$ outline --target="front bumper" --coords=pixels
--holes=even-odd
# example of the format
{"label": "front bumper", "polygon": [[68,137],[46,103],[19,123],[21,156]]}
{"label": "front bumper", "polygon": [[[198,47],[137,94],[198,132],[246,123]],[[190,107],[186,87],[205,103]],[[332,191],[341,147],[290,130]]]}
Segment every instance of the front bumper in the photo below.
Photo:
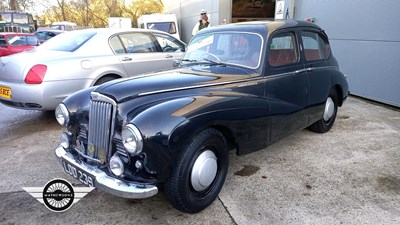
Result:
{"label": "front bumper", "polygon": [[65,160],[69,163],[90,174],[95,177],[95,187],[103,191],[120,197],[134,199],[140,199],[150,197],[158,193],[158,188],[154,185],[148,185],[133,183],[129,183],[115,178],[108,175],[96,167],[88,165],[84,163],[79,162],[69,153],[60,145],[55,149],[55,153],[58,158]]}

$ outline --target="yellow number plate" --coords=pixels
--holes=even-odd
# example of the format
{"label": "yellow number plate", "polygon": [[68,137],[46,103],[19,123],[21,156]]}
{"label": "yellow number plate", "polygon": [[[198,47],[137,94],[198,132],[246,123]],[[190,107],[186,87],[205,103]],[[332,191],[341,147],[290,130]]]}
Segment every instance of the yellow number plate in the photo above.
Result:
{"label": "yellow number plate", "polygon": [[11,88],[5,87],[1,87],[0,85],[0,97],[2,97],[10,99],[11,97]]}

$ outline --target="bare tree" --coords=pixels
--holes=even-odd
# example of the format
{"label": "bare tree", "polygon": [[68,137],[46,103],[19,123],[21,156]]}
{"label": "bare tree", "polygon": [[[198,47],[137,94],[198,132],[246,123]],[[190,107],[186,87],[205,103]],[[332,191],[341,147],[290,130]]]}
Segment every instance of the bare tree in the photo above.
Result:
{"label": "bare tree", "polygon": [[17,11],[15,10],[20,10],[19,7],[18,1],[16,0],[10,0],[9,2],[9,6],[10,10]]}
{"label": "bare tree", "polygon": [[57,3],[61,10],[61,14],[62,18],[63,21],[67,21],[66,12],[66,5],[65,0],[57,0]]}
{"label": "bare tree", "polygon": [[[34,9],[35,5],[35,1],[33,0],[14,0],[18,2],[17,5],[18,3],[18,9],[24,11],[31,9]],[[37,2],[39,1],[37,0],[36,0]]]}

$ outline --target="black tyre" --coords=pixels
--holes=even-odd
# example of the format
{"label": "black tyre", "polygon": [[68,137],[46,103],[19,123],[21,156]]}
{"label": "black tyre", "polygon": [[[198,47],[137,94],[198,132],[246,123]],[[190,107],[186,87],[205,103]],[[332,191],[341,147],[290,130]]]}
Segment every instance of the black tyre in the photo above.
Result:
{"label": "black tyre", "polygon": [[177,209],[189,213],[197,213],[209,206],[217,197],[225,181],[228,169],[229,161],[226,142],[224,137],[221,133],[214,129],[206,129],[194,136],[183,149],[177,161],[175,168],[173,168],[170,178],[165,182],[165,192],[169,201]]}
{"label": "black tyre", "polygon": [[311,131],[319,133],[324,133],[330,130],[332,127],[335,121],[338,107],[338,98],[337,94],[335,90],[332,90],[329,95],[326,101],[325,106],[323,117],[323,118],[308,127]]}
{"label": "black tyre", "polygon": [[117,79],[117,78],[110,76],[105,76],[107,77],[103,77],[96,81],[97,82],[93,85],[96,86],[97,86],[112,80]]}

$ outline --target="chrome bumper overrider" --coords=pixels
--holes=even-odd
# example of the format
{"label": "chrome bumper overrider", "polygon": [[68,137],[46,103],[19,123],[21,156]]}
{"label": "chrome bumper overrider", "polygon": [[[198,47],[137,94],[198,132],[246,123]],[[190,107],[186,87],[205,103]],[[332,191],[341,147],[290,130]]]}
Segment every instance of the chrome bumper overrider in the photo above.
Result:
{"label": "chrome bumper overrider", "polygon": [[119,180],[108,175],[104,172],[93,166],[88,165],[84,163],[81,163],[75,160],[72,155],[65,150],[60,144],[55,150],[56,156],[60,159],[62,158],[71,164],[92,175],[95,177],[95,187],[101,190],[106,192],[120,197],[134,199],[138,199],[150,197],[158,193],[158,188],[154,185],[140,185],[133,183],[128,183],[124,181]]}

